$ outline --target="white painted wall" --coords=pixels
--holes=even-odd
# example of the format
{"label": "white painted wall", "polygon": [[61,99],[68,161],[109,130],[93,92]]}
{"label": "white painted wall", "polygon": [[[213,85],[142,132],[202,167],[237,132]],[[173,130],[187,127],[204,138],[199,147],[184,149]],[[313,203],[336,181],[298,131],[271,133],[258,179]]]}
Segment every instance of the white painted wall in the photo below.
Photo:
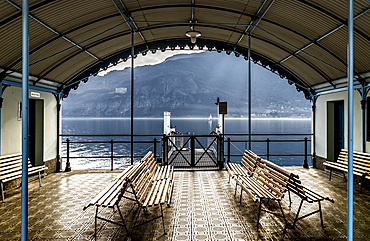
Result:
{"label": "white painted wall", "polygon": [[[327,128],[328,124],[327,119],[327,102],[333,101],[337,101],[344,100],[344,145],[347,150],[348,146],[348,95],[347,91],[334,93],[322,95],[318,97],[316,104],[316,155],[321,156],[319,157],[327,158]],[[361,97],[358,91],[354,91],[354,138],[354,151],[362,151],[362,113],[360,101]],[[368,153],[370,150],[370,142],[366,142],[366,149]],[[366,127],[365,132],[366,134]]]}
{"label": "white painted wall", "polygon": [[[20,153],[22,144],[22,120],[17,120],[18,112],[18,103],[22,100],[21,92],[21,88],[12,86],[7,88],[6,88],[3,94],[4,101],[3,103],[1,123],[1,154],[4,155],[16,153]],[[57,101],[53,94],[40,91],[33,91],[40,93],[40,99],[44,99],[44,151],[43,156],[45,161],[55,158],[57,153]]]}

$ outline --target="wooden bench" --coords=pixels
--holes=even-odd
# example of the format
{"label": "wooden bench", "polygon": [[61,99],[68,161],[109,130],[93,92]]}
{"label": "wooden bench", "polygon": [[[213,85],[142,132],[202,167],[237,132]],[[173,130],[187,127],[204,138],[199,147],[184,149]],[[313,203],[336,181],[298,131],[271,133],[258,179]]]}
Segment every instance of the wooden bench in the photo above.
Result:
{"label": "wooden bench", "polygon": [[[118,175],[119,176],[90,201],[87,206],[84,207],[84,210],[90,206],[96,206],[95,219],[95,238],[97,234],[97,220],[99,219],[124,227],[129,237],[134,229],[135,228],[159,218],[162,218],[162,223],[165,234],[165,230],[162,205],[170,206],[174,186],[173,181],[173,175],[174,169],[170,166],[157,166],[152,152],[149,152],[141,161],[139,165],[131,166]],[[129,230],[118,205],[122,198],[133,200],[138,204],[139,210],[131,231]],[[136,222],[142,209],[146,211],[148,207],[159,205],[161,209],[161,215],[159,216],[136,225]],[[122,220],[122,224],[107,219],[103,217],[98,216],[99,207],[104,207],[113,208],[116,206]]]}
{"label": "wooden bench", "polygon": [[[22,176],[22,155],[23,154],[20,153],[16,154],[8,155],[4,156],[0,156],[0,180],[1,190],[2,202],[5,202],[5,196],[4,183],[17,179],[21,178]],[[38,173],[39,181],[39,185],[41,188],[41,172],[47,170],[48,168],[43,165],[41,166],[32,167],[32,166],[29,160],[28,161],[28,175],[30,175]]]}
{"label": "wooden bench", "polygon": [[[288,171],[281,167],[269,161],[264,160],[251,151],[247,151],[244,153],[243,160],[247,159],[253,164],[248,167],[253,169],[252,175],[246,170],[247,175],[245,175],[239,170],[247,167],[240,165],[228,163],[227,166],[229,173],[235,179],[236,183],[235,195],[236,195],[237,185],[241,186],[240,202],[241,202],[243,189],[253,201],[260,201],[259,206],[257,225],[257,230],[259,225],[260,212],[263,211],[271,213],[275,215],[283,217],[287,227],[287,222],[283,211],[281,207],[281,201],[287,191],[289,195],[289,206],[291,206],[291,196],[290,192],[295,193],[301,200],[297,213],[293,222],[292,228],[294,228],[297,222],[298,221],[304,218],[319,212],[320,214],[321,224],[323,227],[323,222],[321,206],[321,201],[326,200],[333,202],[335,201],[331,199],[323,196],[307,188],[302,185],[298,175]],[[274,213],[267,210],[262,210],[261,205],[263,200],[273,200],[278,202],[282,215]],[[318,203],[319,209],[317,210],[299,217],[302,206],[305,201],[309,203]]]}
{"label": "wooden bench", "polygon": [[[267,174],[272,178],[284,186],[288,192],[289,196],[289,205],[290,207],[292,202],[291,199],[291,192],[297,195],[301,200],[295,218],[293,222],[292,228],[294,228],[297,222],[302,219],[317,213],[321,214],[320,215],[321,225],[324,229],[323,218],[321,206],[321,202],[325,200],[329,201],[334,203],[334,200],[329,198],[330,197],[325,197],[302,185],[298,175],[288,171],[285,169],[271,162],[266,160],[260,159],[258,163],[259,167],[261,167],[262,171]],[[304,202],[311,203],[318,203],[318,209],[304,215],[300,217],[299,216],[302,206]]]}
{"label": "wooden bench", "polygon": [[[366,179],[370,179],[370,154],[354,151],[353,154],[353,174],[357,176],[361,177],[362,181],[361,186],[362,189],[362,183],[364,183]],[[342,149],[338,157],[337,162],[326,161],[322,164],[330,169],[329,181],[330,179],[331,181],[332,172],[333,170],[337,170],[343,172],[343,175],[346,181],[346,178],[345,173],[348,173],[348,150]]]}
{"label": "wooden bench", "polygon": [[[238,184],[241,188],[240,197],[240,204],[242,200],[243,191],[255,202],[259,201],[259,205],[257,223],[257,231],[259,227],[260,212],[262,211],[270,213],[274,215],[282,217],[286,223],[286,219],[283,210],[281,206],[281,200],[284,196],[285,188],[278,182],[271,178],[256,167],[258,167],[258,158],[253,152],[246,150],[243,156],[240,164],[231,163],[227,163],[226,167],[229,173],[229,183],[231,176],[235,180],[236,184],[235,189],[235,194],[236,196]],[[280,209],[281,213],[274,213],[268,210],[262,209],[262,204],[265,200],[270,201],[270,200],[278,202]]]}
{"label": "wooden bench", "polygon": [[[285,191],[284,187],[277,182],[265,175],[262,171],[257,168],[253,174],[253,175],[248,177],[240,175],[235,178],[236,183],[235,192],[236,194],[238,184],[241,188],[240,197],[240,202],[242,201],[242,197],[243,191],[247,193],[250,198],[255,202],[259,201],[258,215],[257,222],[257,229],[258,231],[261,211],[267,212],[269,213],[283,218],[286,224],[287,224],[286,218],[281,205],[281,201],[284,196],[284,191]],[[275,213],[268,210],[262,209],[262,204],[265,200],[270,201],[270,200],[275,201],[279,204],[280,209],[281,213]]]}

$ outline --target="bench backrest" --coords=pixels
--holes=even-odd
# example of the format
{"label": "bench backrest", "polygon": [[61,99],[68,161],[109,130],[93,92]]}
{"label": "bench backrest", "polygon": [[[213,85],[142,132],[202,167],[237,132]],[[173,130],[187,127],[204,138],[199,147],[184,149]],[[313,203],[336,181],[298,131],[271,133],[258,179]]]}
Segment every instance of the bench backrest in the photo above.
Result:
{"label": "bench backrest", "polygon": [[[271,193],[276,197],[279,199],[281,199],[284,195],[285,190],[286,192],[286,188],[274,178],[271,178],[271,175],[267,172],[266,172],[262,169],[257,167],[253,175],[253,178],[257,179],[259,183],[266,187],[269,191]],[[259,190],[262,191],[263,191],[263,189]]]}
{"label": "bench backrest", "polygon": [[[17,172],[22,170],[22,155],[20,154],[14,154],[12,155],[2,156],[0,160],[0,180],[6,175],[11,174],[9,173]],[[29,168],[33,166],[32,165],[28,159],[28,166]]]}
{"label": "bench backrest", "polygon": [[106,207],[113,207],[115,203],[121,199],[125,191],[129,184],[129,181],[133,181],[140,173],[144,169],[146,165],[151,159],[152,153],[150,152],[140,161],[139,165],[131,166],[126,169],[122,172],[111,182],[97,195],[90,201],[88,205],[83,208],[85,209],[89,207],[89,206],[94,205]]}
{"label": "bench backrest", "polygon": [[299,176],[267,160],[261,158],[256,154],[251,151],[248,152],[252,153],[256,157],[256,161],[257,167],[255,173],[252,175],[256,175],[256,173],[262,173],[267,178],[274,181],[274,182],[279,183],[281,192],[288,190],[296,194],[302,198],[306,198],[305,188],[301,185],[301,181],[299,180]]}
{"label": "bench backrest", "polygon": [[246,150],[245,151],[240,164],[246,169],[249,175],[252,175],[255,170],[257,166],[257,160],[258,156],[254,153],[252,151]]}

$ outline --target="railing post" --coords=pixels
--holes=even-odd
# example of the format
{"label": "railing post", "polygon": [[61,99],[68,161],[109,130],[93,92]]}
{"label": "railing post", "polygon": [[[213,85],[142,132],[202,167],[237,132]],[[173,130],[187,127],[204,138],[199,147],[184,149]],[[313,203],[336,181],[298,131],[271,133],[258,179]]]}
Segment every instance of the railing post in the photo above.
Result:
{"label": "railing post", "polygon": [[309,168],[308,164],[307,155],[308,140],[308,138],[306,137],[304,138],[305,146],[305,155],[303,167],[305,168]]}
{"label": "railing post", "polygon": [[70,140],[71,139],[67,138],[67,160],[66,165],[65,172],[67,172],[71,171],[70,162],[69,157],[70,159],[69,155],[70,141]]}
{"label": "railing post", "polygon": [[168,162],[168,146],[167,139],[168,137],[164,134],[162,138],[162,165],[166,165]]}
{"label": "railing post", "polygon": [[267,145],[267,157],[266,157],[269,162],[270,153],[269,152],[270,147],[269,149],[269,146],[270,140],[268,137],[266,141]]}
{"label": "railing post", "polygon": [[114,153],[113,145],[114,141],[113,143],[113,139],[112,138],[110,142],[111,146],[111,171],[113,171],[113,153],[114,155],[113,151]]}
{"label": "railing post", "polygon": [[231,147],[230,149],[231,145],[231,141],[230,137],[227,138],[228,146],[228,162],[232,161],[231,160],[231,155],[230,151]]}
{"label": "railing post", "polygon": [[157,138],[154,138],[153,141],[154,142],[153,145],[153,149],[154,159],[156,163],[156,155],[157,149],[156,151],[157,147],[156,149]]}
{"label": "railing post", "polygon": [[194,135],[191,135],[190,137],[191,153],[191,167],[194,167],[195,165],[195,139]]}

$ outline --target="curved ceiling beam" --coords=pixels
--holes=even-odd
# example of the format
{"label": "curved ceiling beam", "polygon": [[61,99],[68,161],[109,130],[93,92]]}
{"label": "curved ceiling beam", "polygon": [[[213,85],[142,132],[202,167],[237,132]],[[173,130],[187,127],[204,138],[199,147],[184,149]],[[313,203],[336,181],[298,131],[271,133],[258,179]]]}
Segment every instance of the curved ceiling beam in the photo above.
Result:
{"label": "curved ceiling beam", "polygon": [[[150,10],[168,8],[182,8],[186,7],[203,8],[216,10],[233,13],[245,16],[252,17],[256,17],[252,14],[250,14],[236,10],[229,9],[220,7],[205,5],[201,5],[195,4],[197,5],[185,4],[179,4],[177,5],[161,5],[141,8],[128,11],[128,13],[132,13],[134,12]],[[354,32],[356,32],[363,37],[369,41],[370,37],[354,27]],[[340,18],[335,19],[335,20],[342,24],[343,24],[343,20],[339,19]],[[262,21],[271,22],[268,20],[264,19],[260,20]],[[326,15],[325,11],[319,11]],[[314,6],[316,5],[312,5],[311,7],[316,9]],[[347,22],[344,22],[344,23],[347,27]]]}
{"label": "curved ceiling beam", "polygon": [[[346,26],[348,25],[347,22],[348,22],[347,20],[343,20],[331,12],[312,3],[308,1],[304,0],[295,0],[318,11],[325,15],[326,15],[334,19],[340,23]],[[369,41],[370,41],[370,37],[366,34],[359,30],[354,27],[354,32],[356,32],[363,37]]]}
{"label": "curved ceiling beam", "polygon": [[[82,28],[93,24],[102,21],[112,18],[120,16],[120,14],[119,13],[115,13],[117,14],[108,15],[98,19],[96,19],[92,21],[69,30],[61,34],[63,35],[67,35]],[[42,48],[48,45],[61,38],[63,36],[59,35],[52,38],[29,51],[29,55],[31,55]],[[11,69],[16,65],[22,62],[22,57],[21,57],[16,60],[10,65],[8,66],[7,70]]]}
{"label": "curved ceiling beam", "polygon": [[[1,27],[6,24],[18,18],[21,18],[22,16],[22,12],[19,12],[15,14],[11,16],[10,16],[2,21],[0,23],[0,27]],[[34,5],[30,6],[29,9],[30,12],[35,10],[39,8],[53,2],[57,1],[59,0],[46,0],[44,1],[43,1]],[[11,4],[10,2],[9,4]]]}

